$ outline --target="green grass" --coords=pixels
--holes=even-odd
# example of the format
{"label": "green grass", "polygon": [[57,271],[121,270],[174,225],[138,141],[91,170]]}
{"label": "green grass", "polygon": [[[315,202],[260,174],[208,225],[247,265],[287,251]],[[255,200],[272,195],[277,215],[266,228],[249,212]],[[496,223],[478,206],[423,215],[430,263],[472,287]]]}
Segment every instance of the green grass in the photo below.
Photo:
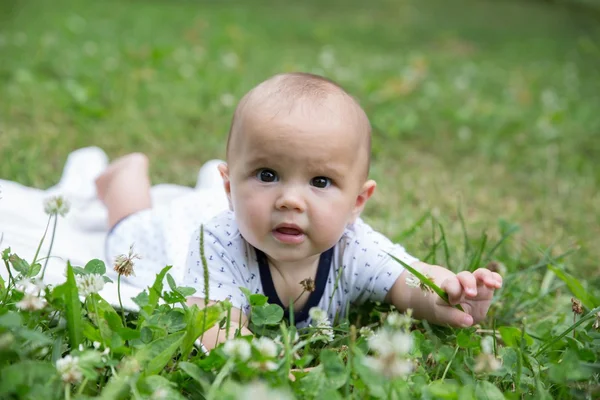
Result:
{"label": "green grass", "polygon": [[[459,270],[488,265],[504,272],[504,288],[498,292],[486,320],[471,329],[451,329],[420,322],[411,325],[412,350],[409,357],[415,370],[405,379],[387,380],[364,366],[368,343],[351,325],[383,327],[390,308],[371,304],[353,308],[349,319],[335,325],[336,339],[331,344],[311,343],[292,351],[287,332],[258,294],[253,300],[267,318],[251,320],[260,333],[282,334],[286,345],[276,371],[260,372],[249,363],[260,359],[255,352],[248,362],[229,357],[221,347],[206,357],[192,349],[192,341],[221,316],[223,305],[212,306],[207,313],[166,305],[181,302],[188,288],[168,287],[158,279],[153,290],[136,298],[144,312],[128,315],[124,327],[118,311],[94,294],[77,306],[79,274],[106,272],[102,261],[69,268],[69,281],[48,291],[43,311],[20,311],[23,295],[10,279],[0,283],[0,397],[85,398],[102,393],[105,398],[147,397],[160,391],[170,398],[215,394],[216,398],[250,398],[248,383],[260,379],[302,398],[366,398],[370,396],[433,399],[506,398],[599,398],[600,336],[592,310],[600,305],[600,242],[600,16],[589,8],[569,8],[544,2],[464,0],[356,1],[146,1],[5,0],[0,3],[0,178],[44,188],[58,181],[67,153],[79,147],[98,144],[113,158],[137,150],[151,156],[153,181],[193,184],[199,167],[208,159],[224,156],[225,140],[233,108],[230,102],[275,72],[297,70],[320,73],[337,80],[362,102],[374,126],[372,175],[379,187],[364,216],[372,225],[423,259]],[[80,383],[63,385],[56,371],[56,361],[68,355],[79,356],[86,378]],[[485,340],[493,339],[493,351],[503,365],[494,372],[477,371]],[[14,275],[34,276],[39,269],[5,250],[1,256]],[[289,368],[318,365],[316,370],[290,383]],[[571,310],[571,296],[581,299],[586,314],[574,318]],[[301,332],[302,340],[313,340],[314,329]]]}
{"label": "green grass", "polygon": [[[598,277],[600,218],[600,112],[600,18],[589,10],[576,10],[534,2],[451,1],[303,2],[270,1],[252,2],[134,1],[109,2],[11,0],[2,2],[0,27],[0,177],[39,187],[47,187],[57,181],[67,154],[75,148],[97,144],[114,157],[133,151],[143,151],[151,157],[153,181],[192,184],[199,166],[207,159],[224,156],[224,142],[232,112],[228,97],[237,99],[258,82],[276,72],[296,70],[312,71],[336,79],[361,101],[374,124],[373,174],[379,188],[364,217],[395,240],[430,209],[443,222],[451,249],[451,264],[456,268],[466,267],[461,226],[457,209],[461,207],[471,239],[486,229],[493,240],[500,238],[499,218],[522,226],[503,255],[517,266],[551,248],[554,256],[576,247],[581,249],[566,261],[577,276]],[[428,224],[403,242],[418,257],[425,257],[432,244]]]}

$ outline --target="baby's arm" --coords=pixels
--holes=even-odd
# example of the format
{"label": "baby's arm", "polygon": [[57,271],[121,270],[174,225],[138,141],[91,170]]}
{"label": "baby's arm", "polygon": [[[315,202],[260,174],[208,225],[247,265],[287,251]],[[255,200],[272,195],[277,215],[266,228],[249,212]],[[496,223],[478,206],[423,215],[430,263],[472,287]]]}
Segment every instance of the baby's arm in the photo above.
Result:
{"label": "baby's arm", "polygon": [[[239,308],[232,307],[230,314],[230,327],[229,336],[227,336],[226,329],[220,329],[219,324],[217,324],[205,332],[202,338],[202,342],[206,349],[210,351],[219,344],[224,342],[229,339],[233,338],[239,327],[241,336],[252,335],[252,332],[247,328],[248,323],[246,315]],[[204,306],[204,299],[197,297],[191,297],[187,299],[187,305],[197,305],[201,310]],[[207,304],[210,306],[216,303],[211,301]]]}
{"label": "baby's arm", "polygon": [[[403,271],[386,296],[386,302],[390,303],[400,310],[412,309],[414,317],[424,319],[435,324],[459,327],[467,327],[484,319],[490,306],[494,291],[502,287],[502,279],[500,275],[485,268],[480,268],[472,273],[465,271],[455,274],[447,269],[442,267],[421,262],[415,262],[411,266],[426,274],[440,287],[448,293],[451,306],[436,294],[424,292],[418,287],[411,287],[406,283],[406,279],[410,274],[408,270]],[[465,312],[452,307],[457,304],[461,304]]]}

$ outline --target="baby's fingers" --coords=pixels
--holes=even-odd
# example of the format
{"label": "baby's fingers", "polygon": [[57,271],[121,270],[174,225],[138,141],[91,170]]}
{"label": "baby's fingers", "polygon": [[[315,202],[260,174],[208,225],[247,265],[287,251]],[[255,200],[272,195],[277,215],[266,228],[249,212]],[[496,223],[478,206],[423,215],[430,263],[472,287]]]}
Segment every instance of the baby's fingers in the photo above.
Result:
{"label": "baby's fingers", "polygon": [[438,308],[439,311],[437,317],[441,325],[449,325],[455,327],[464,327],[462,328],[473,326],[474,320],[472,316],[466,313],[455,308],[446,306],[443,306]]}
{"label": "baby's fingers", "polygon": [[476,270],[473,274],[477,281],[482,282],[488,287],[498,289],[502,287],[502,278],[499,274],[484,268],[481,268]]}
{"label": "baby's fingers", "polygon": [[458,274],[454,277],[446,279],[442,284],[441,288],[447,292],[450,304],[454,305],[460,303],[463,299],[465,294],[470,297],[477,295],[476,280],[470,273],[465,271]]}

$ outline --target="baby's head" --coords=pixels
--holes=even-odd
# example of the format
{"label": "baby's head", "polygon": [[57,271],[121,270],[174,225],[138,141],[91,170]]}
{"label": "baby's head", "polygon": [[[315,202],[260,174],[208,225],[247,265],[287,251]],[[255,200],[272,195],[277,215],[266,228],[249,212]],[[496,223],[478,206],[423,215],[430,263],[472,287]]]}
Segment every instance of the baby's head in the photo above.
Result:
{"label": "baby's head", "polygon": [[370,123],[360,105],[338,85],[322,77],[300,73],[277,75],[260,84],[243,97],[234,114],[227,145],[227,165],[221,165],[220,170],[240,232],[250,244],[266,253],[274,261],[299,261],[314,257],[333,246],[340,239],[346,226],[354,221],[375,189],[375,182],[367,180],[370,157]]}

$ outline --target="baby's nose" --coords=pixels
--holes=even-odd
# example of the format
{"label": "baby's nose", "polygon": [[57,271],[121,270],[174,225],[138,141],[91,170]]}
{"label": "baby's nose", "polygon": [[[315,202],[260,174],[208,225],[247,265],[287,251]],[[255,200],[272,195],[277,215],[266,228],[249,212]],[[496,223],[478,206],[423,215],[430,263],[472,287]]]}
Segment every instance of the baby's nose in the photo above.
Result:
{"label": "baby's nose", "polygon": [[302,195],[301,196],[301,191],[296,188],[289,188],[283,190],[281,194],[278,198],[276,202],[276,208],[280,210],[292,210],[301,212],[305,211],[306,205],[305,201]]}

